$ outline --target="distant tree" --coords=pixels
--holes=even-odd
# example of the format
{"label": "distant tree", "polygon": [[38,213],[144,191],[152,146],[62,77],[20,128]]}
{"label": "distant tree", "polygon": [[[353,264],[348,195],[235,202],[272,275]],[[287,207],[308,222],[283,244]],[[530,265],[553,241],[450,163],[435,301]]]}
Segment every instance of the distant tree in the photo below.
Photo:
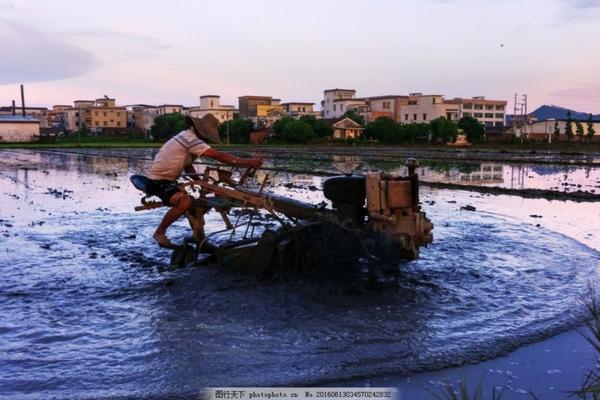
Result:
{"label": "distant tree", "polygon": [[284,116],[274,122],[272,127],[274,132],[278,135],[282,135],[283,132],[287,126],[289,124],[297,120],[290,116]]}
{"label": "distant tree", "polygon": [[469,116],[465,116],[460,119],[458,123],[458,128],[462,129],[467,138],[469,142],[475,143],[479,142],[483,140],[485,136],[485,128],[483,124],[479,122],[474,118]]}
{"label": "distant tree", "polygon": [[409,140],[413,145],[417,139],[421,139],[426,138],[431,131],[431,125],[428,123],[413,123],[406,125],[402,125],[401,128],[405,132],[403,136]]}
{"label": "distant tree", "polygon": [[229,132],[230,143],[249,143],[250,139],[250,134],[253,130],[254,125],[253,122],[247,119],[239,118],[224,122],[219,127],[219,131],[222,138],[226,136],[227,128]]}
{"label": "distant tree", "polygon": [[591,113],[590,113],[588,117],[587,124],[587,136],[589,141],[591,142],[595,133],[595,130],[593,126],[594,122],[593,121],[593,117]]}
{"label": "distant tree", "polygon": [[322,120],[317,120],[317,122],[314,127],[314,132],[317,137],[322,138],[327,137],[331,137],[333,134],[334,129],[333,129],[332,125]]}
{"label": "distant tree", "polygon": [[379,117],[367,125],[365,131],[366,137],[378,140],[383,143],[399,143],[406,139],[402,136],[403,131],[398,123],[395,122],[392,118],[386,117]]}
{"label": "distant tree", "polygon": [[357,113],[357,112],[353,110],[349,110],[344,113],[342,117],[351,119],[352,120],[363,126],[365,125],[364,117]]}
{"label": "distant tree", "polygon": [[434,138],[445,143],[455,141],[458,132],[458,128],[456,124],[449,120],[443,117],[440,117],[435,119],[430,122],[431,132]]}
{"label": "distant tree", "polygon": [[560,129],[558,121],[555,121],[554,128],[554,136],[556,140],[558,140],[560,136]]}
{"label": "distant tree", "polygon": [[294,120],[286,124],[281,135],[282,139],[286,142],[293,143],[305,143],[315,138],[316,136],[314,132],[312,127],[306,122],[298,120]]}
{"label": "distant tree", "polygon": [[152,126],[150,132],[154,140],[159,141],[165,141],[182,131],[188,128],[185,118],[181,113],[170,113],[158,116],[155,118]]}
{"label": "distant tree", "polygon": [[576,127],[576,134],[579,138],[581,143],[582,140],[583,142],[584,134],[584,129],[582,123],[578,120],[575,121]]}
{"label": "distant tree", "polygon": [[574,135],[573,134],[573,130],[572,123],[573,121],[571,117],[571,113],[569,110],[567,113],[567,120],[565,128],[565,133],[567,137],[567,140],[570,141]]}

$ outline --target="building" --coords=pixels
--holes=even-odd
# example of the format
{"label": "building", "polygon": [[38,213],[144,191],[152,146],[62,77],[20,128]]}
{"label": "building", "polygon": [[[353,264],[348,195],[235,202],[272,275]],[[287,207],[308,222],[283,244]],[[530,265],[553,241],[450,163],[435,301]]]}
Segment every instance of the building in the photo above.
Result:
{"label": "building", "polygon": [[0,115],[0,142],[30,142],[38,139],[40,135],[40,120],[37,119],[30,116],[14,115]]}
{"label": "building", "polygon": [[434,119],[442,117],[457,122],[460,118],[460,104],[450,104],[446,103],[442,95],[424,95],[421,93],[413,93],[409,95],[408,103],[401,108],[401,123],[407,124],[414,123],[428,123]]}
{"label": "building", "polygon": [[427,123],[437,118],[442,117],[457,122],[463,117],[468,116],[475,118],[486,126],[486,129],[491,128],[496,128],[501,130],[504,126],[505,113],[506,109],[507,101],[501,100],[488,100],[481,96],[468,99],[460,98],[455,98],[451,100],[445,100],[443,95],[424,95],[421,93],[414,93],[409,95],[408,104],[401,106],[401,123]]}
{"label": "building", "polygon": [[242,96],[238,98],[239,102],[239,116],[253,121],[256,128],[260,129],[270,127],[273,123],[284,115],[284,108],[279,99],[272,98],[271,96]]}
{"label": "building", "polygon": [[211,114],[221,122],[232,120],[234,116],[238,112],[233,105],[220,105],[220,95],[205,95],[200,97],[200,107],[190,107],[186,113],[193,117],[201,118],[208,114]]}
{"label": "building", "polygon": [[116,106],[115,99],[109,98],[106,96],[103,98],[96,99],[93,105],[81,108],[80,117],[85,125],[85,127],[94,133],[101,133],[105,130],[110,129],[121,129],[127,127],[127,118],[126,107]]}
{"label": "building", "polygon": [[496,128],[503,129],[505,125],[505,121],[507,101],[501,100],[489,100],[482,96],[477,96],[470,99],[459,98],[455,98],[451,100],[447,100],[446,103],[451,104],[458,104],[460,108],[460,114],[461,118],[467,116],[473,117],[486,126],[486,128]]}
{"label": "building", "polygon": [[333,124],[333,130],[334,128],[333,137],[335,139],[355,139],[362,136],[364,129],[361,125],[349,118],[344,118],[339,121]]}
{"label": "building", "polygon": [[[37,119],[40,123],[40,128],[45,128],[49,127],[48,118],[48,109],[45,107],[25,107],[25,115]],[[3,107],[0,107],[0,116],[4,115],[9,116],[13,114],[13,110],[12,106],[7,106]],[[23,108],[21,107],[15,107],[15,114],[22,116]]]}
{"label": "building", "polygon": [[365,123],[369,123],[380,117],[388,117],[393,119],[397,122],[401,122],[401,108],[409,103],[409,96],[393,95],[385,95],[366,97],[356,97],[356,91],[353,89],[329,89],[324,91],[324,98],[321,103],[323,112],[323,118],[329,119],[334,118],[339,118],[349,111],[353,111],[360,115],[364,118]]}
{"label": "building", "polygon": [[349,105],[359,106],[367,104],[364,101],[356,98],[356,90],[350,89],[342,89],[336,88],[334,89],[330,89],[324,90],[324,98],[321,103],[323,114],[323,118],[326,119],[339,118],[346,112]]}
{"label": "building", "polygon": [[366,111],[363,115],[366,124],[367,123],[371,122],[380,117],[387,117],[391,118],[397,123],[401,122],[401,108],[409,103],[409,96],[393,95],[384,95],[382,96],[376,96],[363,98],[366,102],[368,107]]}
{"label": "building", "polygon": [[155,107],[156,109],[157,115],[162,115],[174,113],[182,113],[183,109],[183,106],[181,105],[164,104]]}
{"label": "building", "polygon": [[314,103],[308,102],[289,102],[285,103],[282,103],[284,113],[289,116],[296,117],[306,115],[320,116],[320,113],[315,113],[314,108]]}
{"label": "building", "polygon": [[[567,119],[548,119],[540,121],[533,121],[520,128],[516,134],[513,128],[508,129],[507,135],[523,136],[528,140],[542,142],[553,142],[557,141],[564,142],[569,140],[566,131]],[[576,133],[576,120],[581,124],[584,132],[583,140],[588,140],[588,119],[580,120],[572,119],[572,129],[573,135],[570,140],[574,142],[582,140]],[[600,142],[600,121],[592,121],[592,127],[595,133],[592,138],[593,142]],[[555,126],[558,126],[559,134],[555,135]]]}
{"label": "building", "polygon": [[48,126],[54,128],[61,130],[65,130],[66,122],[66,110],[72,107],[69,105],[54,105],[50,111],[48,111],[47,120]]}
{"label": "building", "polygon": [[140,117],[136,116],[136,122],[137,126],[146,132],[150,131],[155,119],[158,114],[158,108],[154,106],[147,106],[139,110],[139,116]]}

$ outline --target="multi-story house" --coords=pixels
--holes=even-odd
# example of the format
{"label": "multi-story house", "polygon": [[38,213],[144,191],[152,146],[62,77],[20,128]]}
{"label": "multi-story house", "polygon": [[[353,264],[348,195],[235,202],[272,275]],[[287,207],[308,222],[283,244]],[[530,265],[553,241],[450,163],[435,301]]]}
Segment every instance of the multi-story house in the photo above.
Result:
{"label": "multi-story house", "polygon": [[485,125],[487,130],[494,128],[499,129],[504,127],[505,112],[507,101],[501,100],[488,100],[481,96],[469,99],[459,98],[455,98],[451,100],[445,100],[443,96],[439,95],[424,95],[420,93],[414,93],[409,96],[408,104],[401,107],[401,123],[419,123],[423,122],[427,123],[436,118],[443,117],[456,122],[461,118],[467,116],[473,117]]}
{"label": "multi-story house", "polygon": [[320,113],[315,113],[314,108],[314,103],[310,102],[289,102],[285,103],[282,103],[283,109],[285,114],[289,116],[294,116],[292,117],[307,115],[320,116]]}
{"label": "multi-story house", "polygon": [[233,105],[220,105],[220,95],[204,95],[200,97],[200,107],[190,107],[185,114],[195,117],[201,118],[208,114],[211,114],[221,122],[232,120],[237,111]]}
{"label": "multi-story house", "polygon": [[470,99],[458,98],[445,101],[450,104],[458,104],[460,107],[460,113],[461,117],[468,116],[475,118],[486,126],[486,128],[503,128],[505,123],[507,101],[503,100],[489,100],[482,96],[477,96]]}
{"label": "multi-story house", "polygon": [[100,133],[104,130],[109,129],[118,129],[127,127],[127,120],[126,107],[116,106],[115,99],[109,98],[106,96],[103,98],[96,99],[93,105],[81,109],[81,116],[86,127],[95,133]]}
{"label": "multi-story house", "polygon": [[239,116],[242,118],[247,118],[253,121],[256,128],[264,128],[271,125],[284,114],[284,108],[279,99],[272,98],[271,96],[242,96],[238,98],[239,100]]}
{"label": "multi-story house", "polygon": [[421,93],[413,93],[409,95],[408,104],[401,107],[401,123],[407,124],[414,123],[427,123],[437,118],[442,117],[455,122],[460,119],[460,105],[455,103],[451,104],[447,103],[442,95],[424,95]]}
{"label": "multi-story house", "polygon": [[323,111],[323,118],[328,119],[339,118],[346,112],[349,106],[353,106],[357,107],[362,105],[366,105],[365,101],[356,98],[356,90],[350,89],[342,89],[336,88],[334,89],[330,89],[324,90],[324,98],[321,102],[321,106]]}

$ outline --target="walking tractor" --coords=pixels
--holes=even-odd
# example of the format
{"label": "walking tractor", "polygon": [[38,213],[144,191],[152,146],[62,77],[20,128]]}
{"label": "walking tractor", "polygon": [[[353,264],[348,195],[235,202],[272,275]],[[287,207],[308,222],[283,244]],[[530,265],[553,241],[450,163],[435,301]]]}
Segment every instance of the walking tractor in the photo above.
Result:
{"label": "walking tractor", "polygon": [[[335,176],[325,179],[322,187],[324,197],[330,201],[330,206],[324,202],[316,205],[265,191],[270,176],[265,176],[250,188],[249,181],[257,175],[255,170],[207,166],[203,173],[182,175],[187,180],[180,183],[180,189],[194,195],[194,204],[186,214],[192,229],[192,237],[172,252],[171,264],[181,266],[197,263],[199,254],[209,249],[220,266],[266,277],[287,273],[324,277],[348,273],[352,271],[367,271],[372,274],[381,273],[383,266],[394,266],[397,271],[400,260],[413,260],[419,257],[420,247],[431,243],[433,225],[419,206],[419,179],[415,171],[418,166],[416,159],[408,159],[405,164],[408,168],[408,176],[395,177],[379,172],[370,172],[363,175],[352,174]],[[134,186],[145,193],[136,211],[152,209],[164,206],[161,202],[153,200],[152,182],[139,174],[130,177]],[[225,229],[204,234],[204,216],[212,209],[221,215]],[[225,235],[227,240],[210,240]],[[271,221],[267,225],[256,219]]]}

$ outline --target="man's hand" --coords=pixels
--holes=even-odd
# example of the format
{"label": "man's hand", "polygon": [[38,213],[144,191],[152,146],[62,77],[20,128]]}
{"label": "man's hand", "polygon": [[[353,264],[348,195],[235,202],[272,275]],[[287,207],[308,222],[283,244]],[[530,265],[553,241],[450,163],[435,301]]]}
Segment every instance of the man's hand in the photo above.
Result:
{"label": "man's hand", "polygon": [[260,168],[262,166],[263,160],[258,158],[254,158],[250,159],[247,159],[246,161],[246,165],[251,168],[256,169]]}

